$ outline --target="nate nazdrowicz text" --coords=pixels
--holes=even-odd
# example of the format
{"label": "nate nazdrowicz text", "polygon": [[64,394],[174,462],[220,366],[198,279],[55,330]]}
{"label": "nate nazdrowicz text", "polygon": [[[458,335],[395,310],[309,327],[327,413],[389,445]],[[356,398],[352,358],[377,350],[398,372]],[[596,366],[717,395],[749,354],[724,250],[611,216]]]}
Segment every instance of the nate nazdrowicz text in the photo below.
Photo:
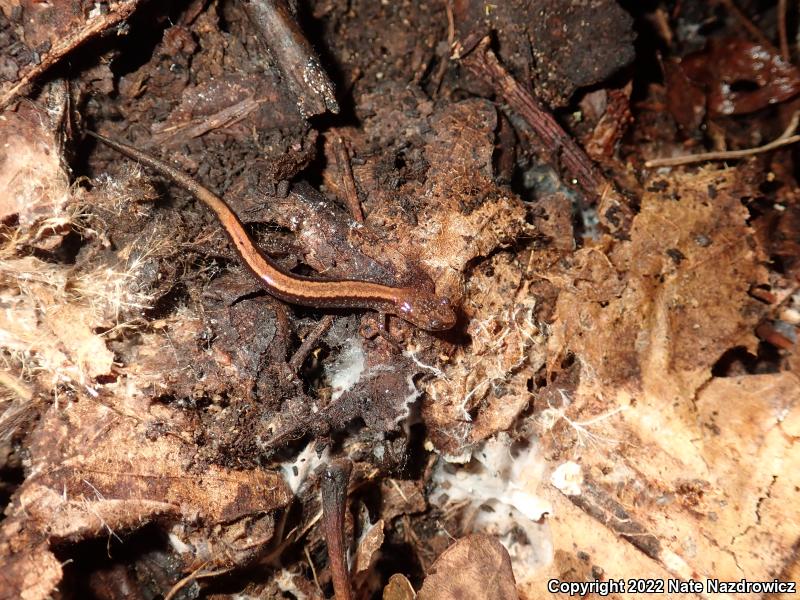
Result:
{"label": "nate nazdrowicz text", "polygon": [[634,594],[640,593],[707,594],[753,593],[763,594],[796,593],[796,582],[774,579],[770,581],[752,581],[743,579],[736,581],[725,581],[717,579],[698,580],[630,578],[631,579],[616,579],[584,581],[580,582],[549,579],[547,586],[548,592],[566,594],[570,596],[584,596],[588,594],[596,594],[600,596],[623,593]]}

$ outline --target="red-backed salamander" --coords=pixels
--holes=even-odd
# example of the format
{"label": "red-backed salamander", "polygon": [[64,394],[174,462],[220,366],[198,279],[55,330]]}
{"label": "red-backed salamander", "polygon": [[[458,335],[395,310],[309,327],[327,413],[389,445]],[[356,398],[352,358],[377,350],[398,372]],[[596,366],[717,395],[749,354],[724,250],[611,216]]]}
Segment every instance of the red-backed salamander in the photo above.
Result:
{"label": "red-backed salamander", "polygon": [[225,201],[175,168],[129,145],[114,141],[92,131],[86,132],[124,155],[143,164],[168,177],[191,193],[213,211],[223,227],[242,262],[261,283],[269,294],[288,303],[316,308],[348,308],[371,309],[382,315],[394,315],[424,330],[433,331],[446,330],[454,326],[457,319],[454,308],[448,298],[437,296],[423,286],[415,287],[397,287],[356,279],[325,279],[309,278],[291,273],[263,253],[248,235],[241,221]]}

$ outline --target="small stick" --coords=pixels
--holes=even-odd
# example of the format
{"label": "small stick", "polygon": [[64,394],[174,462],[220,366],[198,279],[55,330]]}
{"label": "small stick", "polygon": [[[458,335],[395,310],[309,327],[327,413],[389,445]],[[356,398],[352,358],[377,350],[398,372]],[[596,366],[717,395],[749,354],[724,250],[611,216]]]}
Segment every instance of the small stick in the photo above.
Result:
{"label": "small stick", "polygon": [[564,131],[555,119],[530,92],[507,71],[489,46],[491,39],[487,36],[477,43],[474,36],[469,36],[454,48],[454,58],[460,58],[465,66],[476,75],[494,87],[496,95],[529,127],[521,130],[531,142],[537,145],[537,154],[544,160],[573,187],[577,187],[591,204],[596,204],[599,221],[613,235],[624,235],[628,229],[633,216],[629,203],[608,179],[603,175],[576,141]]}
{"label": "small stick", "polygon": [[778,13],[778,32],[781,55],[787,63],[791,61],[787,33],[787,25],[786,21],[787,17],[787,0],[779,0],[777,9]]}
{"label": "small stick", "polygon": [[252,97],[248,97],[232,105],[226,107],[211,116],[205,116],[168,126],[156,132],[144,147],[149,148],[157,148],[162,147],[171,139],[179,135],[184,138],[197,138],[212,130],[230,127],[241,121],[267,101],[265,98],[256,99]]}
{"label": "small stick", "polygon": [[344,200],[354,220],[360,223],[364,223],[364,217],[358,196],[352,171],[349,152],[344,139],[338,135],[334,135],[332,145],[337,165],[339,170]]}
{"label": "small stick", "polygon": [[334,86],[321,64],[313,48],[304,35],[284,0],[251,0],[243,4],[245,11],[271,53],[276,67],[280,70],[295,95],[300,113],[307,117],[327,112],[338,113],[339,109],[334,90]]}
{"label": "small stick", "polygon": [[314,582],[317,588],[317,589],[321,591],[321,586],[320,586],[317,574],[316,569],[311,558],[309,550],[307,544],[304,548],[304,553],[306,557],[307,562],[311,570]]}
{"label": "small stick", "polygon": [[[447,32],[447,45],[448,51],[452,51],[455,38],[455,23],[453,11],[453,0],[445,0],[445,8],[448,26]],[[447,56],[440,56],[440,62],[432,79],[434,89],[433,91],[434,95],[438,95],[445,73],[446,73],[449,61]]]}
{"label": "small stick", "polygon": [[727,151],[718,151],[666,158],[647,160],[644,167],[649,168],[669,166],[669,167],[708,161],[739,159],[766,152],[800,141],[800,135],[793,135],[800,119],[800,111],[794,114],[786,130],[776,139],[762,146],[747,149]]}
{"label": "small stick", "polygon": [[232,567],[223,568],[208,572],[201,572],[209,562],[208,560],[194,571],[174,584],[172,587],[164,597],[164,600],[172,600],[181,589],[196,579],[215,577],[224,574],[232,570]]}
{"label": "small stick", "polygon": [[[526,89],[505,69],[489,46],[490,40],[488,36],[480,41],[475,50],[462,60],[467,68],[484,80],[494,85],[496,92],[514,112],[518,114],[531,129],[543,148],[542,157],[547,158],[558,173],[563,170],[569,179],[573,179],[579,188],[593,200],[597,200],[609,184],[594,166],[590,159],[575,141],[569,136],[531,93]],[[457,48],[456,53],[463,55]]]}
{"label": "small stick", "polygon": [[344,542],[344,521],[346,506],[348,481],[352,470],[352,463],[348,460],[337,460],[328,465],[323,473],[321,485],[323,515],[322,526],[328,549],[329,562],[334,590],[336,600],[352,600],[352,592],[346,560],[346,552]]}
{"label": "small stick", "polygon": [[289,366],[293,374],[297,373],[311,350],[322,335],[326,332],[333,322],[333,315],[326,315],[305,338],[301,345],[289,361]]}

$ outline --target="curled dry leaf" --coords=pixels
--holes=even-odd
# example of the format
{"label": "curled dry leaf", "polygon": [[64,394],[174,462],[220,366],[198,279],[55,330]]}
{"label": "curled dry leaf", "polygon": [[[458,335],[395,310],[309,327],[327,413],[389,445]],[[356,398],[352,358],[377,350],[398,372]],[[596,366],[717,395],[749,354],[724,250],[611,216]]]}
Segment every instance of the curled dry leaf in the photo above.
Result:
{"label": "curled dry leaf", "polygon": [[800,70],[767,48],[744,39],[730,39],[713,42],[705,50],[688,56],[679,62],[664,63],[670,110],[682,126],[688,131],[694,130],[700,123],[700,119],[706,106],[711,116],[746,114],[789,99],[800,93]]}
{"label": "curled dry leaf", "polygon": [[369,527],[364,533],[359,541],[351,572],[352,576],[357,576],[368,569],[384,541],[384,521],[381,519]]}
{"label": "curled dry leaf", "polygon": [[411,584],[405,576],[401,574],[393,574],[390,578],[383,591],[382,596],[383,600],[415,600],[416,594]]}
{"label": "curled dry leaf", "polygon": [[516,588],[509,555],[503,545],[493,537],[480,534],[475,534],[460,539],[442,553],[433,565],[417,596],[418,600],[515,600],[519,598]]}
{"label": "curled dry leaf", "polygon": [[[233,471],[213,465],[192,466],[193,449],[177,432],[158,436],[148,435],[148,419],[133,412],[124,414],[88,400],[74,404],[65,412],[55,406],[49,410],[33,434],[30,443],[33,473],[20,488],[10,509],[10,515],[26,515],[28,527],[52,539],[82,539],[106,532],[128,531],[140,527],[158,515],[181,516],[209,523],[227,523],[248,515],[268,512],[286,505],[292,497],[281,476],[265,470]],[[119,448],[129,448],[121,455]]]}

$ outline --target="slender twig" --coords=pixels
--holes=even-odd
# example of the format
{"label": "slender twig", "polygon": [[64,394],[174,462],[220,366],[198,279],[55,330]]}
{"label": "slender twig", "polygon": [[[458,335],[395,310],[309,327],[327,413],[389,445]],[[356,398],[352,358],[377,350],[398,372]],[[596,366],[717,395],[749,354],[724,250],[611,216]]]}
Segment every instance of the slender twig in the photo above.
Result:
{"label": "slender twig", "polygon": [[630,225],[632,214],[630,203],[601,172],[575,140],[567,134],[555,119],[532,93],[508,72],[490,47],[490,38],[486,36],[477,41],[475,33],[454,45],[453,58],[460,59],[465,67],[477,76],[492,85],[499,100],[504,103],[503,110],[516,116],[521,123],[520,131],[534,146],[536,153],[556,171],[568,185],[581,191],[590,204],[596,204],[598,218],[601,225],[615,236],[624,236]]}
{"label": "slender twig", "polygon": [[346,559],[346,552],[344,540],[344,520],[347,503],[347,488],[352,467],[352,463],[346,459],[333,462],[327,466],[323,475],[321,484],[323,517],[322,526],[328,549],[329,563],[336,600],[352,600],[352,592]]}
{"label": "slender twig", "polygon": [[462,60],[467,68],[481,78],[493,84],[497,93],[514,112],[518,114],[531,129],[534,136],[545,150],[542,155],[548,158],[557,171],[562,172],[592,199],[596,200],[607,186],[606,181],[580,146],[563,129],[553,117],[528,90],[523,87],[502,65],[490,47],[490,39],[486,37],[480,41],[475,50]]}
{"label": "slender twig", "polygon": [[800,135],[793,135],[800,119],[800,112],[796,112],[793,116],[788,126],[781,136],[771,142],[758,147],[738,150],[709,152],[668,158],[654,159],[645,162],[645,168],[670,167],[708,161],[727,160],[739,159],[766,152],[800,141]]}
{"label": "slender twig", "polygon": [[[448,52],[452,51],[455,38],[455,24],[453,11],[452,0],[444,0],[446,16],[448,25],[447,42],[447,46]],[[434,96],[438,94],[449,63],[448,55],[440,56],[440,61],[432,78]]]}
{"label": "slender twig", "polygon": [[311,350],[322,335],[326,332],[333,322],[333,315],[326,315],[307,336],[290,360],[289,365],[292,373],[296,373],[300,368]]}
{"label": "slender twig", "polygon": [[241,121],[260,107],[264,103],[268,100],[264,98],[256,99],[252,97],[248,97],[232,105],[226,107],[214,114],[170,125],[156,132],[152,137],[143,147],[148,148],[155,148],[162,147],[170,140],[180,135],[184,139],[199,137],[212,130],[230,127]]}
{"label": "slender twig", "polygon": [[790,62],[791,60],[787,34],[787,0],[779,0],[777,9],[778,15],[778,24],[777,22],[781,55],[786,62]]}
{"label": "slender twig", "polygon": [[350,155],[346,144],[344,140],[341,136],[334,134],[332,146],[340,177],[341,186],[345,202],[354,220],[363,223],[364,217],[358,196],[351,165]]}
{"label": "slender twig", "polygon": [[313,579],[317,589],[321,591],[321,586],[320,586],[317,574],[316,569],[313,563],[308,546],[306,545],[304,548],[304,553],[308,564],[311,570]]}
{"label": "slender twig", "polygon": [[201,572],[208,563],[208,561],[204,563],[196,570],[180,580],[175,584],[172,587],[164,597],[164,600],[172,600],[179,591],[189,583],[197,579],[214,577],[231,571],[230,567],[208,572]]}

